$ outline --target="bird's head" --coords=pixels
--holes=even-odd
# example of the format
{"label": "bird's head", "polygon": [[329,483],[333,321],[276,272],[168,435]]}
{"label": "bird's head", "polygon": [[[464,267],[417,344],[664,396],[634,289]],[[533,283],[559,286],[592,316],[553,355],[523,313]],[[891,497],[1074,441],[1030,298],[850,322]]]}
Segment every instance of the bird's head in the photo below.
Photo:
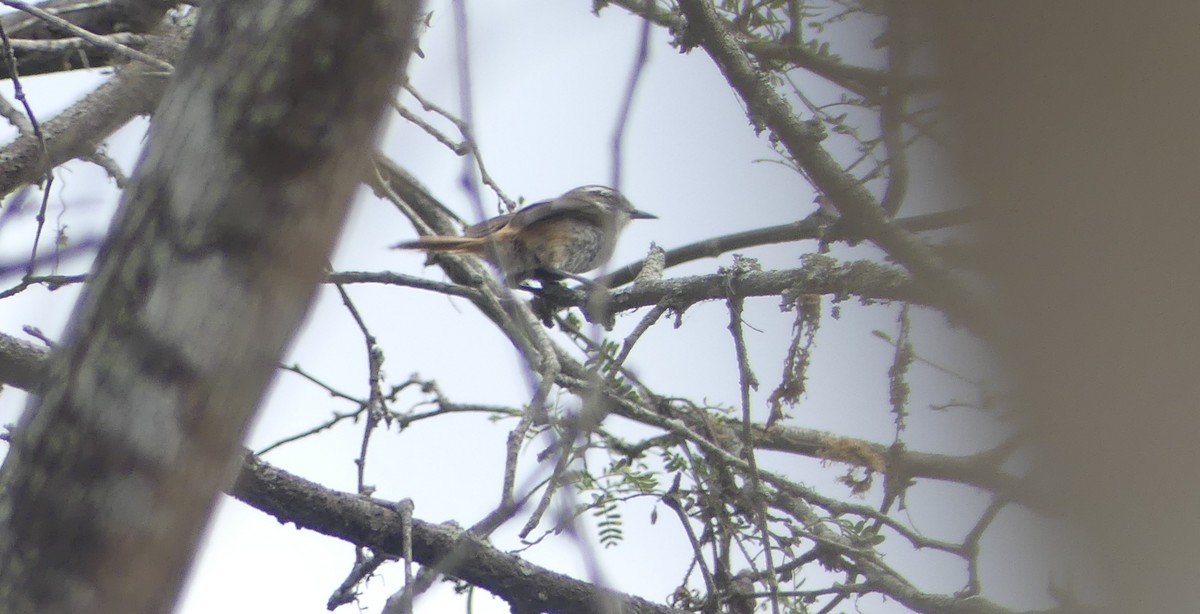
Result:
{"label": "bird's head", "polygon": [[576,188],[564,194],[559,198],[583,201],[602,209],[611,214],[617,215],[626,219],[658,219],[655,215],[636,209],[629,200],[612,188],[599,185],[589,185]]}

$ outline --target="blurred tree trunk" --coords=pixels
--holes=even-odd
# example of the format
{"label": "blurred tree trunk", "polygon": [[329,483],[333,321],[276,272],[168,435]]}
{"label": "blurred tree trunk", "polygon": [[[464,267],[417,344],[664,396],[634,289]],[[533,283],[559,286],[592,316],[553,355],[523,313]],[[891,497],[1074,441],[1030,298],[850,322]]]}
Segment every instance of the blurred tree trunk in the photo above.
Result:
{"label": "blurred tree trunk", "polygon": [[230,485],[240,458],[238,445],[281,355],[308,308],[355,187],[367,164],[382,112],[400,79],[412,46],[419,3],[388,0],[224,1],[205,2],[192,43],[177,67],[155,119],[146,150],[61,347],[55,352],[44,393],[23,415],[0,476],[0,612],[162,613],[171,609],[219,490]]}
{"label": "blurred tree trunk", "polygon": [[1194,588],[1200,581],[1200,493],[1193,472],[1198,463],[1200,336],[1196,334],[1197,256],[1200,132],[1195,110],[1200,84],[1190,69],[1200,61],[1200,3],[1156,3],[1140,7],[1116,1],[1031,4],[935,2],[928,17],[943,46],[953,108],[965,135],[964,161],[974,189],[992,215],[990,261],[1011,334],[1004,349],[1034,436],[1040,444],[1040,476],[1058,490],[1060,509],[1068,513],[1094,555],[1109,611],[1182,612],[1196,610]]}

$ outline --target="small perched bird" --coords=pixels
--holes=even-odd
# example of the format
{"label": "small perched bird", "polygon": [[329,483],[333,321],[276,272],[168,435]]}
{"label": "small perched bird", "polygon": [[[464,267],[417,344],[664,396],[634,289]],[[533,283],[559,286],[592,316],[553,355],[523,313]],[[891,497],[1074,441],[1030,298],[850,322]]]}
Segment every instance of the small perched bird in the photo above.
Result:
{"label": "small perched bird", "polygon": [[519,287],[528,279],[536,279],[544,285],[569,278],[592,283],[578,275],[601,266],[611,257],[620,233],[631,219],[657,219],[654,215],[635,209],[629,201],[615,190],[603,186],[591,185],[573,189],[554,199],[538,202],[514,212],[489,219],[466,229],[463,236],[431,236],[398,244],[393,248],[468,254],[480,257],[497,266],[503,271],[510,286]]}

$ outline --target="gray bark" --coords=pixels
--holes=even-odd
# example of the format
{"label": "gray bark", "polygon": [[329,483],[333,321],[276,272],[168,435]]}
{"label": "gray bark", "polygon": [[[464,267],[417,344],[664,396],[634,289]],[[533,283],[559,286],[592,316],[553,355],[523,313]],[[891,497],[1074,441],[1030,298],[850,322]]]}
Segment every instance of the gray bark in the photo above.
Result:
{"label": "gray bark", "polygon": [[170,611],[218,492],[230,484],[240,458],[238,445],[287,343],[306,312],[376,134],[380,116],[399,79],[410,51],[419,3],[388,0],[259,0],[206,2],[193,38],[157,111],[149,143],[61,347],[53,357],[44,394],[23,416],[0,476],[0,612],[160,612]]}

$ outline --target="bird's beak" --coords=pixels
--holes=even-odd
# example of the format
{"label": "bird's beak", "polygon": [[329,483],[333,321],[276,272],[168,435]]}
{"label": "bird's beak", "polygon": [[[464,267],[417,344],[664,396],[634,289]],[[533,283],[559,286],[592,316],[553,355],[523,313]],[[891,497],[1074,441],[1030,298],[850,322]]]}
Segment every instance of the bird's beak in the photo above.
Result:
{"label": "bird's beak", "polygon": [[629,213],[632,219],[657,219],[659,218],[655,215],[635,209]]}

